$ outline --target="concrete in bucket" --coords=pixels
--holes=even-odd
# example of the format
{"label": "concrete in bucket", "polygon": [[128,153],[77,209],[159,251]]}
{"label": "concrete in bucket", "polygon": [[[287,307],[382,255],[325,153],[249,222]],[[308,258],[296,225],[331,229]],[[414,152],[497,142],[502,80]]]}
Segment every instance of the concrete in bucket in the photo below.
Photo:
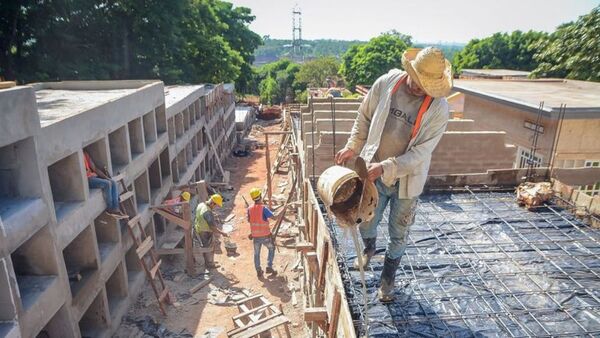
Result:
{"label": "concrete in bucket", "polygon": [[[345,227],[356,225],[369,221],[374,217],[374,213],[378,200],[378,193],[374,184],[367,179],[363,180],[360,178],[356,171],[342,166],[332,166],[324,171],[320,176],[317,185],[317,191],[329,212],[335,216],[339,225]],[[365,186],[362,206],[360,202],[363,185]]]}

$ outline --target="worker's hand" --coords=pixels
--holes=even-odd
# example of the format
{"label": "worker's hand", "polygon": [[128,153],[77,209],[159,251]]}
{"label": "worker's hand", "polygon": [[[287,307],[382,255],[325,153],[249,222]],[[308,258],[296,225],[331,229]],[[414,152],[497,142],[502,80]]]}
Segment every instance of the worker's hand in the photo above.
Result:
{"label": "worker's hand", "polygon": [[249,240],[252,240],[253,239],[252,234],[249,234],[248,237]]}
{"label": "worker's hand", "polygon": [[348,160],[355,156],[356,154],[353,149],[346,148],[344,148],[337,153],[336,154],[334,160],[337,165],[341,165]]}
{"label": "worker's hand", "polygon": [[381,163],[372,163],[368,165],[368,179],[373,182],[374,181],[378,178],[383,175],[383,167]]}

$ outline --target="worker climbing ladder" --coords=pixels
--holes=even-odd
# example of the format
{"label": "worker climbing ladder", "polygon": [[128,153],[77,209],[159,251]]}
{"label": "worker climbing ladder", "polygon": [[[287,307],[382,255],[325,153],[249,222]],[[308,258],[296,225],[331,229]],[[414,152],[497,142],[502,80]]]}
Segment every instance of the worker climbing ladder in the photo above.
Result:
{"label": "worker climbing ladder", "polygon": [[[170,304],[170,297],[169,290],[165,284],[160,268],[162,261],[158,259],[154,247],[154,243],[151,237],[147,235],[143,226],[140,221],[141,217],[137,212],[135,204],[133,199],[134,193],[128,189],[124,182],[125,178],[124,173],[112,178],[121,185],[121,193],[119,198],[120,208],[129,218],[127,222],[127,228],[136,248],[136,253],[141,266],[144,271],[157,299],[159,307],[163,315],[167,315],[163,304]],[[151,263],[151,267],[148,266],[148,259]],[[136,235],[136,227],[139,234],[140,235]],[[159,283],[156,285],[157,279]]]}

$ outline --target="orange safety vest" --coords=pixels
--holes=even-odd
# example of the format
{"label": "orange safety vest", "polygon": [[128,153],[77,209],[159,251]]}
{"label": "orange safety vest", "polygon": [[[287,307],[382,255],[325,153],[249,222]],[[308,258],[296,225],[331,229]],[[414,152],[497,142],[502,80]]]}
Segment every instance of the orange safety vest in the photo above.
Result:
{"label": "orange safety vest", "polygon": [[84,152],[84,161],[86,172],[87,177],[94,177],[98,175],[92,171],[91,166],[91,160],[86,152]]}
{"label": "orange safety vest", "polygon": [[[413,127],[411,135],[411,139],[415,138],[420,128],[421,123],[423,115],[427,111],[431,104],[433,100],[432,96],[426,95],[422,103],[419,108],[417,118]],[[394,94],[398,91],[399,87],[407,81],[407,75],[401,77],[399,81],[396,83],[392,90],[392,94]]]}
{"label": "orange safety vest", "polygon": [[269,227],[269,223],[263,219],[263,204],[256,204],[248,208],[248,212],[251,231],[252,237],[255,238],[270,236],[271,232]]}

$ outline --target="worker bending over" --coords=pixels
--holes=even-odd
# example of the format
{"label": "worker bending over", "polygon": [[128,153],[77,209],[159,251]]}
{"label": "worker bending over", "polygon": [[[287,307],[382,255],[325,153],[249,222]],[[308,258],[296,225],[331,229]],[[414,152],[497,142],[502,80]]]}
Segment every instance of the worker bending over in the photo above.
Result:
{"label": "worker bending over", "polygon": [[261,247],[264,245],[268,250],[267,265],[266,272],[274,276],[278,273],[273,268],[273,262],[275,251],[275,246],[272,237],[268,219],[273,217],[273,213],[262,203],[262,194],[261,190],[257,188],[253,188],[250,192],[250,196],[254,202],[254,205],[248,207],[247,216],[251,231],[249,237],[253,240],[254,248],[254,263],[257,275],[259,278],[263,276],[263,272],[260,263],[260,257]]}
{"label": "worker bending over", "polygon": [[[206,202],[199,203],[196,209],[194,226],[194,230],[203,248],[207,248],[211,247],[214,239],[214,234],[217,233],[229,238],[229,235],[218,228],[215,219],[213,212],[214,209],[218,207],[222,207],[223,199],[221,195],[217,194],[213,194]],[[203,253],[206,268],[211,269],[217,268],[214,262],[214,252],[212,251],[207,253]]]}
{"label": "worker bending over", "polygon": [[101,170],[97,167],[88,152],[84,150],[83,153],[84,157],[84,161],[89,188],[92,189],[101,188],[104,193],[104,196],[107,207],[107,213],[119,217],[126,216],[119,210],[119,190],[117,182],[113,180]]}
{"label": "worker bending over", "polygon": [[360,231],[364,245],[363,260],[366,266],[376,250],[377,227],[388,204],[390,208],[388,229],[389,235],[378,295],[381,302],[393,301],[395,274],[405,250],[409,227],[413,224],[417,200],[422,191],[427,178],[432,153],[446,129],[449,113],[448,104],[445,98],[452,88],[451,66],[440,49],[430,47],[422,50],[410,49],[403,54],[402,64],[405,71],[393,69],[376,80],[359,108],[359,113],[354,123],[349,140],[343,149],[336,154],[335,163],[341,164],[358,154],[368,163],[368,178],[376,183],[379,199],[373,220],[360,225]]}

